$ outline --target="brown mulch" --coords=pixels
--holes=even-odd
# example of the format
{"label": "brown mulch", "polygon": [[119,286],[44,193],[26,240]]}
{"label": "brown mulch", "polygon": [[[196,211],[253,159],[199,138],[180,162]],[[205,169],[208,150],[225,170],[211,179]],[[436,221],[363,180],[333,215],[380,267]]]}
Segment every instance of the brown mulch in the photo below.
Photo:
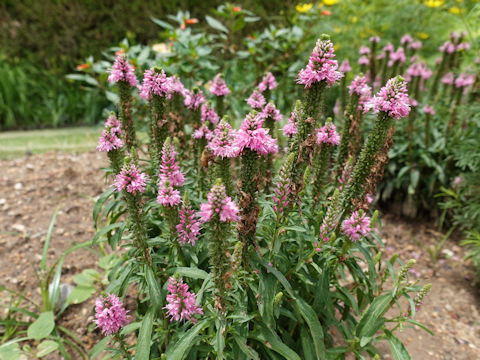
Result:
{"label": "brown mulch", "polygon": [[[92,222],[91,212],[95,199],[108,186],[100,169],[107,164],[105,156],[96,152],[73,154],[52,152],[11,160],[0,160],[0,263],[0,285],[20,291],[38,300],[40,296],[35,271],[38,267],[47,230],[56,207],[60,208],[57,218],[48,255],[49,265],[53,263],[64,251],[76,243],[90,240],[95,232]],[[385,253],[388,258],[397,251],[404,262],[413,257],[418,261],[410,275],[412,279],[418,278],[421,284],[433,283],[432,289],[416,318],[435,332],[435,337],[420,329],[407,328],[397,335],[406,343],[412,359],[480,359],[480,285],[472,285],[475,275],[469,263],[462,260],[466,250],[458,246],[458,240],[449,240],[445,246],[434,277],[429,254],[417,244],[429,246],[438,241],[439,236],[430,225],[407,222],[388,216],[384,216],[382,233],[386,243]],[[62,315],[61,324],[75,333],[89,350],[101,338],[97,330],[92,333],[86,329],[92,321],[93,299],[83,304],[72,306]],[[86,250],[80,250],[66,257],[62,274],[62,282],[72,284],[72,276],[87,268],[95,268],[98,259]],[[381,344],[385,359],[392,359],[387,344]],[[3,298],[0,302],[4,306],[7,299]]]}

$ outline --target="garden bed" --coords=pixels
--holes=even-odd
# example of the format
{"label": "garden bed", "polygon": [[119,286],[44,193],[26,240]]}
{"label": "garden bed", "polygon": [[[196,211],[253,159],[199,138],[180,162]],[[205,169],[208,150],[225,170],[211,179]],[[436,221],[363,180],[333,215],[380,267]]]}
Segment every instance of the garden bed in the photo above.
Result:
{"label": "garden bed", "polygon": [[[40,296],[34,269],[39,263],[46,233],[56,206],[60,209],[55,226],[48,255],[50,265],[67,249],[76,243],[91,240],[95,232],[91,217],[94,200],[109,184],[105,182],[100,168],[107,165],[105,156],[96,152],[82,153],[75,155],[53,152],[0,162],[1,173],[0,178],[0,285],[22,292],[39,300]],[[418,245],[418,241],[426,246],[436,243],[438,236],[430,225],[412,222],[408,223],[390,216],[384,216],[382,233],[386,243],[385,251],[387,256],[398,253],[404,262],[413,257],[418,261],[414,271],[410,274],[414,279],[417,275],[422,283],[432,282],[433,287],[416,319],[428,326],[436,335],[432,336],[420,329],[407,329],[398,335],[405,344],[413,359],[475,359],[480,357],[480,294],[478,288],[471,285],[475,275],[469,263],[462,260],[464,249],[460,248],[456,240],[449,240],[444,247],[443,254],[437,266],[437,274],[433,277],[430,256]],[[96,330],[92,333],[87,330],[93,319],[93,298],[83,304],[70,307],[62,316],[61,324],[76,334],[88,350],[102,338]],[[72,276],[88,268],[94,268],[99,260],[86,250],[79,250],[67,256],[63,266],[62,282],[73,284]],[[391,358],[387,343],[384,348],[385,358]]]}

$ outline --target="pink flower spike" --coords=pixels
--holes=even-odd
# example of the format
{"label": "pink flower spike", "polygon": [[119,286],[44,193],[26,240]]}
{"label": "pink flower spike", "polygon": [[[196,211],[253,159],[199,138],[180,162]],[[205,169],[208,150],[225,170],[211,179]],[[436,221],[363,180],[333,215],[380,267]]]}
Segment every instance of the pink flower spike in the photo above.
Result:
{"label": "pink flower spike", "polygon": [[339,71],[342,72],[344,74],[351,71],[352,70],[351,66],[349,62],[349,60],[345,60],[340,64]]}
{"label": "pink flower spike", "polygon": [[295,110],[291,112],[291,115],[289,119],[287,124],[284,126],[283,131],[285,136],[290,137],[291,137],[297,133],[297,122],[298,114]]}
{"label": "pink flower spike", "polygon": [[121,81],[128,83],[133,87],[137,86],[138,82],[134,72],[134,68],[127,60],[125,55],[118,55],[115,60],[113,65],[109,72],[108,81],[111,83],[117,83]]}
{"label": "pink flower spike", "polygon": [[373,36],[369,38],[369,41],[372,43],[379,43],[380,41],[380,37],[378,36]]}
{"label": "pink flower spike", "polygon": [[218,123],[220,119],[218,115],[210,104],[211,103],[206,103],[208,104],[203,104],[201,107],[201,118],[202,124],[208,123],[209,122],[214,125],[218,124]]}
{"label": "pink flower spike", "polygon": [[434,115],[435,115],[435,111],[433,107],[428,105],[426,105],[423,107],[423,111],[425,114]]}
{"label": "pink flower spike", "polygon": [[264,121],[263,117],[256,114],[249,113],[245,118],[240,128],[237,132],[235,142],[235,146],[238,147],[241,153],[246,148],[256,152],[261,155],[266,155],[270,153],[277,153],[278,149],[277,140],[271,137],[268,133],[269,130],[262,127]]}
{"label": "pink flower spike", "polygon": [[192,110],[196,110],[200,108],[200,106],[206,102],[206,99],[203,92],[201,90],[195,89],[193,91],[185,90],[184,95],[185,99],[184,100],[184,104],[188,109]]}
{"label": "pink flower spike", "polygon": [[157,202],[163,206],[168,207],[173,207],[179,205],[181,200],[179,191],[172,186],[168,180],[161,180],[159,184],[158,196],[157,197]]}
{"label": "pink flower spike", "polygon": [[259,112],[259,116],[261,116],[265,119],[269,118],[277,122],[278,122],[282,121],[283,117],[280,112],[276,107],[274,103],[273,102],[269,102],[264,108],[260,114]]}
{"label": "pink flower spike", "polygon": [[317,133],[317,144],[322,144],[322,143],[334,145],[338,145],[340,141],[340,137],[338,133],[337,134],[336,126],[331,122],[326,122],[326,124],[319,129]]}
{"label": "pink flower spike", "polygon": [[178,241],[184,246],[187,242],[194,247],[200,233],[200,222],[196,219],[196,215],[190,204],[186,204],[184,203],[179,213],[180,222],[176,226],[178,237]]}
{"label": "pink flower spike", "polygon": [[369,47],[365,46],[361,46],[359,50],[359,54],[362,55],[367,55],[371,53],[371,49]]}
{"label": "pink flower spike", "polygon": [[359,241],[360,237],[364,237],[368,235],[370,231],[370,218],[361,212],[357,211],[354,211],[349,219],[344,220],[342,224],[342,231],[352,242]]}
{"label": "pink flower spike", "polygon": [[405,81],[400,75],[396,77],[388,80],[386,85],[380,89],[380,91],[371,99],[367,105],[368,108],[372,108],[375,113],[384,112],[394,119],[402,118],[408,116],[410,109],[410,104]]}
{"label": "pink flower spike", "polygon": [[258,86],[258,90],[263,93],[266,90],[270,90],[270,91],[274,90],[277,86],[277,84],[274,75],[270,72],[268,72],[263,78],[261,82],[260,82]]}
{"label": "pink flower spike", "polygon": [[317,40],[316,46],[314,48],[305,69],[300,70],[297,80],[297,84],[301,84],[308,88],[313,84],[325,81],[328,87],[330,87],[343,77],[343,73],[337,71],[338,65],[337,61],[333,59],[335,56],[333,45],[328,36],[322,34],[322,38]]}
{"label": "pink flower spike", "polygon": [[98,297],[95,301],[95,320],[97,327],[101,328],[102,332],[105,336],[116,334],[120,329],[129,323],[127,312],[119,298],[116,295],[107,293],[106,296]]}
{"label": "pink flower spike", "polygon": [[237,206],[233,200],[229,197],[226,194],[225,186],[220,183],[216,183],[211,189],[207,196],[208,202],[200,204],[200,214],[199,214],[201,222],[206,222],[210,221],[215,214],[218,214],[220,222],[235,222],[239,220],[238,214],[239,210]]}
{"label": "pink flower spike", "polygon": [[162,150],[162,161],[160,166],[159,177],[160,181],[169,181],[173,186],[178,187],[183,185],[185,180],[184,176],[180,170],[179,166],[176,160],[176,153],[174,145],[169,141],[165,141]]}
{"label": "pink flower spike", "polygon": [[215,77],[210,88],[211,95],[212,94],[218,96],[224,96],[230,94],[230,91],[227,86],[223,78],[221,73],[220,73],[215,76]]}
{"label": "pink flower spike", "polygon": [[442,78],[441,82],[444,84],[448,85],[452,85],[454,83],[455,79],[454,74],[451,72],[447,72]]}
{"label": "pink flower spike", "polygon": [[193,315],[203,315],[203,310],[201,307],[196,305],[195,293],[189,291],[188,285],[183,282],[182,278],[177,279],[174,277],[170,277],[168,281],[167,289],[169,293],[166,298],[167,305],[163,308],[167,310],[167,316],[169,316],[171,321],[186,321],[191,320],[194,324],[198,321]]}
{"label": "pink flower spike", "polygon": [[226,157],[229,158],[237,157],[240,151],[239,150],[235,143],[236,132],[232,128],[230,124],[224,120],[221,120],[220,122],[213,132],[212,136],[207,146],[211,150],[215,156],[221,157],[222,159]]}
{"label": "pink flower spike", "polygon": [[170,83],[163,69],[153,68],[145,71],[143,81],[139,88],[139,93],[140,97],[146,100],[151,101],[153,94],[161,97],[169,97],[172,90],[170,86]]}
{"label": "pink flower spike", "polygon": [[400,43],[403,45],[407,44],[407,45],[413,42],[414,40],[411,36],[410,34],[406,34],[401,38]]}
{"label": "pink flower spike", "polygon": [[366,56],[364,55],[359,58],[358,63],[360,65],[368,65],[369,63],[369,58]]}
{"label": "pink flower spike", "polygon": [[112,113],[107,119],[105,123],[105,127],[99,140],[99,145],[95,148],[100,152],[108,152],[114,150],[118,150],[123,147],[123,143],[120,137],[123,135],[120,121],[115,117]]}
{"label": "pink flower spike", "polygon": [[262,94],[261,92],[256,89],[255,89],[248,99],[245,100],[249,106],[253,109],[261,109],[265,106],[266,102],[265,98]]}
{"label": "pink flower spike", "polygon": [[115,186],[119,192],[125,190],[129,193],[136,194],[138,190],[138,192],[142,193],[145,191],[146,183],[149,179],[145,173],[140,173],[134,164],[125,164],[119,174],[116,177]]}

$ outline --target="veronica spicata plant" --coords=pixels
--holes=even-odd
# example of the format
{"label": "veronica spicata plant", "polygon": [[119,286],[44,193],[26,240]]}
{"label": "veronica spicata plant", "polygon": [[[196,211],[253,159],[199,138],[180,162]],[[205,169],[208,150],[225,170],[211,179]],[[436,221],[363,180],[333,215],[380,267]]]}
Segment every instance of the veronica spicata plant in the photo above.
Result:
{"label": "veronica spicata plant", "polygon": [[[344,359],[352,355],[359,358],[380,356],[377,343],[386,339],[397,359],[409,359],[409,354],[394,332],[409,324],[418,324],[414,318],[429,289],[409,280],[407,274],[415,261],[397,265],[398,258],[384,259],[377,227],[378,213],[369,208],[368,195],[373,191],[386,163],[382,156],[392,147],[394,127],[410,114],[410,104],[407,85],[401,76],[392,77],[371,97],[371,79],[358,75],[345,94],[345,120],[327,118],[326,98],[343,77],[338,67],[333,44],[327,34],[317,41],[306,66],[298,73],[297,82],[305,94],[295,105],[284,127],[285,139],[274,127],[282,118],[275,104],[276,78],[267,73],[246,100],[253,109],[240,120],[222,116],[235,96],[219,73],[209,88],[185,89],[180,80],[156,68],[147,70],[139,90],[152,110],[147,144],[133,142],[129,148],[128,131],[115,131],[108,125],[100,141],[99,151],[122,151],[123,160],[112,178],[116,191],[109,190],[98,199],[94,214],[97,224],[101,218],[108,225],[97,232],[95,242],[106,241],[123,252],[122,261],[109,273],[110,283],[105,296],[97,300],[96,319],[105,336],[111,337],[110,350],[127,358],[144,359]],[[362,147],[358,139],[360,120],[373,122]],[[124,100],[136,90],[123,74]],[[127,295],[137,301],[126,303]],[[406,306],[399,299],[403,297],[407,299]]]}

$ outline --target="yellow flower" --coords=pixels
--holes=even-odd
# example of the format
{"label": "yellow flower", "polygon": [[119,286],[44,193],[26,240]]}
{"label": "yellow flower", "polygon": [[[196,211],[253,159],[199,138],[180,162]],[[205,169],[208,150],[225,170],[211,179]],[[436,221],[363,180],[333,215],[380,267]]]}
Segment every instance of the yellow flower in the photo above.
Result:
{"label": "yellow flower", "polygon": [[429,34],[423,32],[419,32],[415,34],[416,36],[417,37],[423,40],[427,39],[429,38]]}
{"label": "yellow flower", "polygon": [[333,47],[335,52],[338,51],[339,48],[341,47],[340,44],[336,43]]}
{"label": "yellow flower", "polygon": [[424,4],[429,7],[435,8],[441,6],[445,3],[445,0],[424,0]]}
{"label": "yellow flower", "polygon": [[342,29],[338,27],[335,27],[333,28],[336,33],[340,33]]}
{"label": "yellow flower", "polygon": [[313,4],[311,3],[307,3],[305,4],[297,5],[296,8],[297,11],[301,13],[305,13],[309,11],[313,6]]}
{"label": "yellow flower", "polygon": [[358,20],[359,19],[355,16],[354,15],[351,19],[352,24],[353,23],[356,23]]}
{"label": "yellow flower", "polygon": [[451,7],[448,11],[453,14],[460,14],[462,12],[462,8],[461,10],[460,8],[455,6],[456,7]]}
{"label": "yellow flower", "polygon": [[328,6],[331,6],[336,4],[341,1],[339,0],[323,0],[323,3]]}

